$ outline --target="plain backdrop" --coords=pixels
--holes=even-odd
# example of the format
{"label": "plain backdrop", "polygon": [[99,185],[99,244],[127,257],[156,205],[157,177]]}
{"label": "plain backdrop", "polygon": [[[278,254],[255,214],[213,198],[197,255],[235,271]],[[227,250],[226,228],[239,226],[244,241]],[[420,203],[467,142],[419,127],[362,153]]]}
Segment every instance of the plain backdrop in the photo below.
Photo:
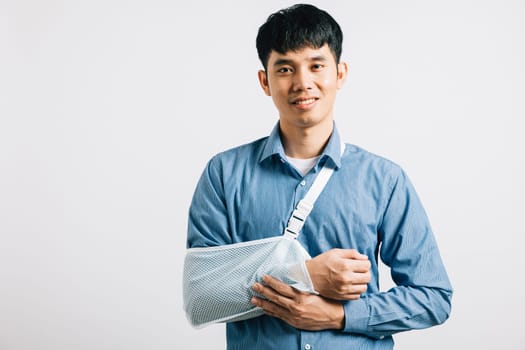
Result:
{"label": "plain backdrop", "polygon": [[[258,63],[255,47],[256,31],[270,13],[293,3],[288,1],[74,1],[0,0],[0,350],[225,349],[224,325],[218,325],[199,330],[191,329],[182,310],[181,283],[188,209],[195,185],[209,157],[221,151],[269,134],[278,117],[270,98],[264,95],[257,82]],[[314,1],[333,15],[345,32],[343,59],[349,62],[350,74],[338,96],[335,115],[343,139],[395,161],[407,171],[426,208],[455,290],[451,318],[443,326],[396,335],[397,349],[525,349],[524,253],[525,143],[523,139],[525,112],[525,2],[520,0],[379,1]]]}

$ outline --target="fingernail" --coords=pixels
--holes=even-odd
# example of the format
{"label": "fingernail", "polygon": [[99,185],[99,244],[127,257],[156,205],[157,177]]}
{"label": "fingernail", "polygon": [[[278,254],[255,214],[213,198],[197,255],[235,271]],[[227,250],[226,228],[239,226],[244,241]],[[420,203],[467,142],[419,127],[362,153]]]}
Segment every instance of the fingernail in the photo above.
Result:
{"label": "fingernail", "polygon": [[255,291],[259,291],[260,289],[260,285],[257,283],[255,283],[252,287],[253,290]]}
{"label": "fingernail", "polygon": [[257,306],[257,299],[254,297],[252,297],[250,301],[251,303],[252,304]]}

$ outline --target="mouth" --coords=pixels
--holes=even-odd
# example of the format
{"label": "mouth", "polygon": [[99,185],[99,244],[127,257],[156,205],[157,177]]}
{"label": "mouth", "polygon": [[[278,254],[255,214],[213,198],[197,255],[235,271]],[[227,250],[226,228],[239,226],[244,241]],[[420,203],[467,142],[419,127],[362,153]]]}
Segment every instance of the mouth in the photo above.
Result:
{"label": "mouth", "polygon": [[307,108],[313,105],[318,99],[317,97],[310,97],[308,98],[298,98],[292,101],[292,104],[301,109]]}

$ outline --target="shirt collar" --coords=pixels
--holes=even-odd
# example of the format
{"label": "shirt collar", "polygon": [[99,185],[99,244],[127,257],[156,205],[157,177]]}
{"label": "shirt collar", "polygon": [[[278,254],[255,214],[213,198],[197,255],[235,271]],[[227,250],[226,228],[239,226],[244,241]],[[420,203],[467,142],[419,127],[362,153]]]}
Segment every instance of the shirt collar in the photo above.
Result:
{"label": "shirt collar", "polygon": [[[273,155],[277,155],[282,160],[286,159],[286,157],[280,136],[279,122],[277,122],[267,140],[260,158],[258,162],[262,162]],[[341,141],[339,133],[334,121],[333,131],[326,146],[321,154],[320,161],[324,159],[330,159],[338,169],[341,165]]]}

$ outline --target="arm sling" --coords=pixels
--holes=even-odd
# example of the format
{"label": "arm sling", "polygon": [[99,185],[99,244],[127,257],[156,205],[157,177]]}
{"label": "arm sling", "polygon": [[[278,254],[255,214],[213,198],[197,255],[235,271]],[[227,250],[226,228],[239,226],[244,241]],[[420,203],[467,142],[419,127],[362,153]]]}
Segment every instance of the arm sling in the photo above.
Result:
{"label": "arm sling", "polygon": [[[183,305],[188,319],[193,326],[199,328],[213,323],[238,321],[257,317],[264,314],[263,310],[251,304],[250,299],[257,294],[252,289],[253,283],[262,281],[263,275],[270,275],[286,283],[300,291],[317,294],[307,271],[305,261],[312,258],[296,239],[315,203],[334,170],[326,162],[315,179],[310,189],[294,210],[282,235],[275,237],[219,246],[192,248],[188,249],[185,258],[183,276]],[[341,145],[341,155],[344,150],[344,144]]]}

